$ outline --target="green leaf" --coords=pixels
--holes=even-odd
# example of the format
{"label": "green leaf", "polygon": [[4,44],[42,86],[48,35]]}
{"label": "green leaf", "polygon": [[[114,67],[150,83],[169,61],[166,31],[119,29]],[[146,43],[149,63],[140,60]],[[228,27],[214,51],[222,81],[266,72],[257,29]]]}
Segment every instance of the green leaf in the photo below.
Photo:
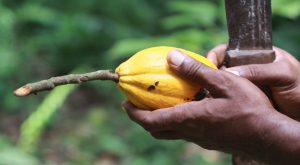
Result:
{"label": "green leaf", "polygon": [[274,14],[276,14],[293,19],[297,18],[300,14],[300,1],[298,0],[276,0],[272,1],[272,9]]}
{"label": "green leaf", "polygon": [[26,5],[22,6],[23,7],[19,9],[17,14],[19,15],[22,21],[29,21],[46,25],[55,25],[56,23],[59,19],[60,18],[58,13],[53,10],[52,9],[45,6],[39,5],[40,4],[27,3]]}
{"label": "green leaf", "polygon": [[195,26],[202,26],[206,27],[213,26],[217,18],[218,13],[217,12],[217,6],[210,2],[206,1],[193,2],[175,1],[171,1],[168,5],[167,7],[169,11],[176,13],[175,15],[172,15],[163,19],[162,23],[165,28],[169,30],[170,29],[180,28],[181,27],[194,25]]}
{"label": "green leaf", "polygon": [[155,46],[159,46],[166,45],[164,46],[171,45],[175,45],[176,41],[163,37],[156,37],[158,38],[152,37],[154,38],[145,38],[137,39],[131,38],[133,39],[127,39],[121,40],[117,42],[109,49],[107,53],[112,60],[115,60],[119,58],[132,56],[133,55],[139,51],[143,49]]}
{"label": "green leaf", "polygon": [[9,148],[1,149],[0,152],[0,164],[3,165],[40,165],[39,161],[34,157],[16,148],[11,147]]}
{"label": "green leaf", "polygon": [[45,99],[40,105],[35,112],[34,111],[22,125],[18,145],[21,149],[27,152],[32,152],[34,151],[40,136],[42,134],[45,127],[48,123],[48,122],[58,109],[64,102],[64,101],[67,97],[77,86],[75,85],[67,85],[59,87],[58,87],[53,90]]}

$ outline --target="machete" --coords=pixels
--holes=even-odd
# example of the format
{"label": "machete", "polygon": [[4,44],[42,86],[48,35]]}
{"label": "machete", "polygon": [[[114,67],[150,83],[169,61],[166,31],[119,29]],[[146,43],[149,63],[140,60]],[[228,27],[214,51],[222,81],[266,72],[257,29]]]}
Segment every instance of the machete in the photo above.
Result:
{"label": "machete", "polygon": [[[225,65],[228,67],[251,64],[260,64],[273,62],[275,58],[275,54],[272,48],[272,19],[271,4],[271,0],[225,0],[226,13],[229,39],[225,60]],[[252,160],[246,156],[234,155],[233,158],[233,165],[262,165],[264,164],[257,161]]]}

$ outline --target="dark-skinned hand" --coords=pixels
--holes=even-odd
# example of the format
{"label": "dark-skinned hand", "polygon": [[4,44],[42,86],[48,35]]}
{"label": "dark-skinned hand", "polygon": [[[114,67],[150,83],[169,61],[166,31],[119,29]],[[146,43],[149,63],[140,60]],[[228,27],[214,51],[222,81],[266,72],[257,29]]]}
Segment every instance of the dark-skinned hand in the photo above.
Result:
{"label": "dark-skinned hand", "polygon": [[[295,119],[300,120],[300,63],[291,55],[287,52],[279,48],[274,47],[276,58],[273,63],[265,64],[257,64],[247,65],[229,68],[227,70],[248,79],[254,83],[259,86],[267,86],[271,89],[272,97],[275,102],[277,110]],[[219,45],[213,49],[208,53],[207,58],[211,60],[214,64],[224,69],[223,63],[227,46],[225,45]]]}
{"label": "dark-skinned hand", "polygon": [[[207,149],[213,149],[236,154],[240,153],[259,160],[276,164],[289,162],[291,163],[300,162],[300,128],[299,123],[275,111],[270,102],[263,92],[256,86],[246,79],[225,71],[212,69],[186,55],[181,52],[175,50],[170,52],[168,59],[169,67],[181,77],[194,81],[200,84],[210,92],[211,97],[199,101],[195,101],[179,105],[173,107],[149,111],[138,109],[129,102],[125,102],[123,105],[131,119],[139,124],[154,137],[160,139],[182,139],[193,142]],[[288,145],[292,140],[294,145]]]}

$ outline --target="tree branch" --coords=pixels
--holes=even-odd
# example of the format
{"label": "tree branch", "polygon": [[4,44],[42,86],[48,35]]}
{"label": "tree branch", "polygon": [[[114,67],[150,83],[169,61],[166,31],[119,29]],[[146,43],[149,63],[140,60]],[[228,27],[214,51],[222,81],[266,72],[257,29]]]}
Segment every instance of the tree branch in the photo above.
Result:
{"label": "tree branch", "polygon": [[56,86],[68,84],[79,84],[83,82],[95,80],[111,80],[117,83],[119,79],[118,75],[115,73],[113,73],[109,70],[99,70],[97,71],[88,73],[80,74],[73,74],[55,77],[49,78],[51,79],[43,80],[38,82],[32,83],[27,84],[22,87],[21,87],[14,91],[14,95],[17,96],[26,96],[32,93],[36,93],[47,90],[50,90],[56,87]]}

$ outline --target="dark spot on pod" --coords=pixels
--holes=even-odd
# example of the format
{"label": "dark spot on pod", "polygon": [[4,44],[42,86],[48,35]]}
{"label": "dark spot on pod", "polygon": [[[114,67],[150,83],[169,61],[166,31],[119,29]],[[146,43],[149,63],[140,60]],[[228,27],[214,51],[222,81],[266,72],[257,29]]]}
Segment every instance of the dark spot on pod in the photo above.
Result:
{"label": "dark spot on pod", "polygon": [[159,81],[157,81],[153,84],[156,86],[158,86],[159,85]]}
{"label": "dark spot on pod", "polygon": [[147,91],[150,91],[155,90],[155,86],[154,85],[150,85],[147,89]]}
{"label": "dark spot on pod", "polygon": [[205,98],[207,94],[207,90],[203,89],[202,90],[196,93],[194,97],[193,101],[197,101],[201,100]]}
{"label": "dark spot on pod", "polygon": [[184,98],[184,101],[190,101],[192,99],[188,98]]}

